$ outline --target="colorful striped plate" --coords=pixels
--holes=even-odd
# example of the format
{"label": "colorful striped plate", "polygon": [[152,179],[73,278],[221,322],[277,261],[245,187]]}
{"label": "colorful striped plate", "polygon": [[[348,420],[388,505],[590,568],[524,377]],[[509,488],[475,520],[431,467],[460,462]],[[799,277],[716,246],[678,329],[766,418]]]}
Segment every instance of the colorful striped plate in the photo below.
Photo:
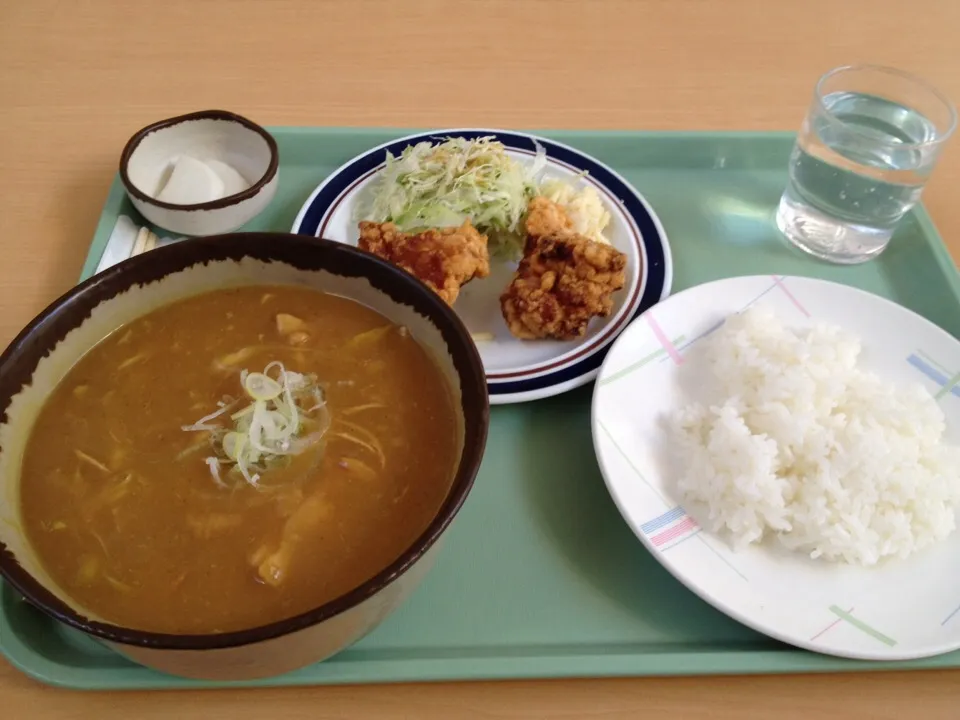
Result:
{"label": "colorful striped plate", "polygon": [[904,560],[889,560],[871,569],[812,560],[802,553],[790,553],[771,543],[734,551],[723,538],[705,529],[683,509],[664,455],[663,417],[690,399],[677,383],[689,348],[722,324],[726,317],[756,303],[772,307],[780,318],[794,327],[808,327],[821,320],[837,325],[861,337],[861,365],[894,382],[921,382],[937,400],[947,417],[946,442],[960,443],[960,342],[929,321],[883,298],[844,285],[801,277],[758,276],[727,279],[697,286],[665,300],[629,326],[612,347],[600,371],[593,399],[593,440],[605,481],[623,517],[654,557],[692,591],[733,618],[776,639],[817,652],[860,659],[899,660],[929,656],[960,649],[960,532]]}

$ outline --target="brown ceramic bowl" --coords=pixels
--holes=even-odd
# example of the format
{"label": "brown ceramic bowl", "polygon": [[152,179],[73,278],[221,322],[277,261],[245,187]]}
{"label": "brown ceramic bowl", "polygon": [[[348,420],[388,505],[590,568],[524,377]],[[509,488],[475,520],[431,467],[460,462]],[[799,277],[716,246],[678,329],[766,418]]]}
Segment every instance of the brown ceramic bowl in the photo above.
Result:
{"label": "brown ceramic bowl", "polygon": [[[484,451],[490,414],[484,370],[472,339],[454,312],[433,292],[410,275],[368,253],[337,243],[303,236],[262,233],[243,233],[187,240],[131,258],[80,284],[48,307],[24,329],[0,357],[0,543],[0,572],[25,598],[52,618],[102,641],[136,662],[176,675],[213,680],[241,680],[280,674],[324,659],[358,640],[394,611],[415,588],[432,565],[445,532],[470,491]],[[408,548],[397,548],[398,558],[373,577],[346,594],[299,616],[242,631],[205,635],[179,635],[148,632],[113,625],[82,609],[50,580],[22,531],[19,515],[19,465],[31,428],[48,394],[83,353],[116,328],[176,299],[225,287],[263,284],[303,284],[357,300],[407,328],[432,353],[456,396],[460,429],[460,457],[450,492],[426,531]]]}

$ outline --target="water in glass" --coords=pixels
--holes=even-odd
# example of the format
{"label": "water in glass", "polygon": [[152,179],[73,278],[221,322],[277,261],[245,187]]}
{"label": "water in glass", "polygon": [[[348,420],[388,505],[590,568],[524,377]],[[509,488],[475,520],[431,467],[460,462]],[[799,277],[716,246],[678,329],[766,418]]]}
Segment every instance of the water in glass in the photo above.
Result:
{"label": "water in glass", "polygon": [[924,184],[936,160],[936,149],[921,145],[937,139],[937,129],[931,121],[914,109],[880,97],[854,92],[834,92],[822,97],[823,112],[811,112],[802,127],[789,164],[789,183],[782,197],[777,214],[777,226],[800,247],[810,253],[837,262],[855,263],[867,260],[883,250],[901,217],[918,201]]}

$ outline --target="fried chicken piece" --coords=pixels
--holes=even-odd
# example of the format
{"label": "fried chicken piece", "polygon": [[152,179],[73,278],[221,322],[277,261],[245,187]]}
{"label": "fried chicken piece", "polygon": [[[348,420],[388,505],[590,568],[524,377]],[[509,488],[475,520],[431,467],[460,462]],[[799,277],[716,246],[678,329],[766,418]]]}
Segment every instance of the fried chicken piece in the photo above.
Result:
{"label": "fried chicken piece", "polygon": [[359,247],[396,265],[418,278],[434,290],[448,305],[453,305],[463,285],[476,277],[483,278],[490,274],[490,266],[487,236],[478,232],[467,219],[459,228],[429,229],[415,235],[399,231],[393,223],[360,222]]}
{"label": "fried chicken piece", "polygon": [[626,256],[613,247],[568,231],[561,230],[544,236],[528,235],[524,256],[511,283],[501,297],[501,307],[504,318],[512,334],[521,339],[550,339],[566,340],[583,337],[591,318],[609,316],[613,305],[613,293],[625,285]]}
{"label": "fried chicken piece", "polygon": [[525,225],[527,236],[541,237],[559,234],[570,234],[574,232],[572,222],[563,208],[558,204],[542,196],[536,196],[528,204]]}

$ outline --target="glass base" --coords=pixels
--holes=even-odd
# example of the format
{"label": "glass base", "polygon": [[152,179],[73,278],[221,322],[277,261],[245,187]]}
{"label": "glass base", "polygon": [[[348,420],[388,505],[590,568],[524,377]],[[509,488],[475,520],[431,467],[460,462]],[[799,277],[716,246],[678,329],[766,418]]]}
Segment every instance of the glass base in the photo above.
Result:
{"label": "glass base", "polygon": [[881,228],[853,223],[826,214],[804,203],[796,201],[785,194],[781,199],[776,216],[777,227],[794,246],[820,259],[839,264],[857,264],[865,262],[878,256],[888,246],[894,228]]}

